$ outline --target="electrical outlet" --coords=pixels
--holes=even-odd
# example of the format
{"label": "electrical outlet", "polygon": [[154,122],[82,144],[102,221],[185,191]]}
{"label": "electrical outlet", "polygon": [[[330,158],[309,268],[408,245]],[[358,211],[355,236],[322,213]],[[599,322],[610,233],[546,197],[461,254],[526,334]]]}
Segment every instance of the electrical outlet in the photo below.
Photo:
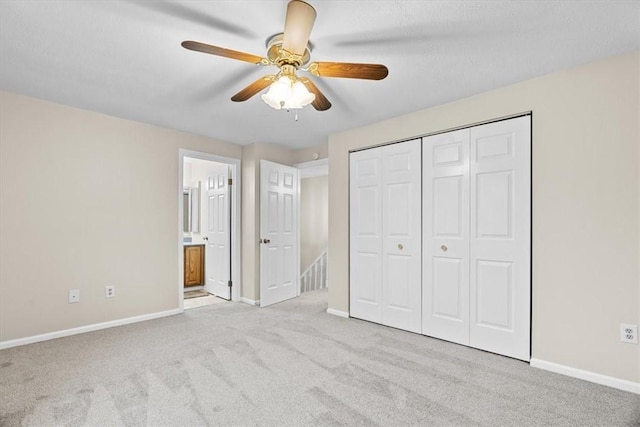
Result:
{"label": "electrical outlet", "polygon": [[630,324],[620,324],[620,338],[622,342],[630,343],[634,344],[638,344],[638,326]]}
{"label": "electrical outlet", "polygon": [[69,296],[68,294],[69,299],[69,303],[79,303],[80,301],[80,290],[78,289],[73,289],[69,290]]}
{"label": "electrical outlet", "polygon": [[115,296],[115,286],[106,286],[105,289],[105,297],[107,298],[111,298]]}

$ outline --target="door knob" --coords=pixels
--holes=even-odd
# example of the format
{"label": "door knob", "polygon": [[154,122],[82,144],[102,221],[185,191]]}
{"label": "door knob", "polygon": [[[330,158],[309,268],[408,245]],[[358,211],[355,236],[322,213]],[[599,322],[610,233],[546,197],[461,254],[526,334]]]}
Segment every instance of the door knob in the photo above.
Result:
{"label": "door knob", "polygon": [[442,251],[445,252],[448,250],[448,249],[446,245],[442,245],[441,248]]}
{"label": "door knob", "polygon": [[397,246],[399,250],[403,250],[403,245],[402,244],[398,244]]}
{"label": "door knob", "polygon": [[203,240],[208,241],[209,239],[209,238],[205,236],[206,237],[202,237]]}
{"label": "door knob", "polygon": [[259,239],[259,243],[262,244],[266,244],[270,243],[270,239],[261,239],[263,238]]}

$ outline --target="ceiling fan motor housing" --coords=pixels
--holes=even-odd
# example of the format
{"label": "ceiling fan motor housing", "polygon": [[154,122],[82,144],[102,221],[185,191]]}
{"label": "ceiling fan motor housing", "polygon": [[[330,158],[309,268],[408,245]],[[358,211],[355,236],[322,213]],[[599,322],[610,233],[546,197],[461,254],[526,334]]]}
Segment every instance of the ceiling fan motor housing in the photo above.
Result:
{"label": "ceiling fan motor housing", "polygon": [[284,65],[291,65],[297,68],[302,67],[308,64],[310,60],[311,48],[311,44],[308,42],[303,55],[298,55],[289,52],[282,48],[283,42],[283,33],[279,33],[267,39],[267,56],[270,62],[280,67]]}

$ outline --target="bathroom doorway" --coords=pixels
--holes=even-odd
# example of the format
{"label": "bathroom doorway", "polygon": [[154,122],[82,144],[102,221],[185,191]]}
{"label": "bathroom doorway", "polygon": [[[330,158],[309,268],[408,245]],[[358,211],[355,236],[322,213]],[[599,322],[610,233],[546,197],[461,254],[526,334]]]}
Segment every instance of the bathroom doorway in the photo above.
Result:
{"label": "bathroom doorway", "polygon": [[240,299],[240,272],[239,217],[240,160],[180,149],[179,212],[179,257],[180,261],[179,296],[181,307],[185,309],[227,301],[236,301]]}

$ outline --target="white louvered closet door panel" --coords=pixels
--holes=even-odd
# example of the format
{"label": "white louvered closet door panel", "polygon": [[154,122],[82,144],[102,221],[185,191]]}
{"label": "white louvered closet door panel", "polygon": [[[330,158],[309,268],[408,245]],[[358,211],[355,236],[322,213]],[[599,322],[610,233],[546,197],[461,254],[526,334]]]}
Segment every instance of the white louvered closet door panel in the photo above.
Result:
{"label": "white louvered closet door panel", "polygon": [[382,148],[376,148],[361,151],[350,154],[350,316],[382,324]]}
{"label": "white louvered closet door panel", "polygon": [[410,331],[421,333],[421,247],[422,243],[421,228],[421,143],[419,139],[382,147],[382,222],[383,226],[382,257],[383,282],[382,287],[383,315],[383,324]]}

